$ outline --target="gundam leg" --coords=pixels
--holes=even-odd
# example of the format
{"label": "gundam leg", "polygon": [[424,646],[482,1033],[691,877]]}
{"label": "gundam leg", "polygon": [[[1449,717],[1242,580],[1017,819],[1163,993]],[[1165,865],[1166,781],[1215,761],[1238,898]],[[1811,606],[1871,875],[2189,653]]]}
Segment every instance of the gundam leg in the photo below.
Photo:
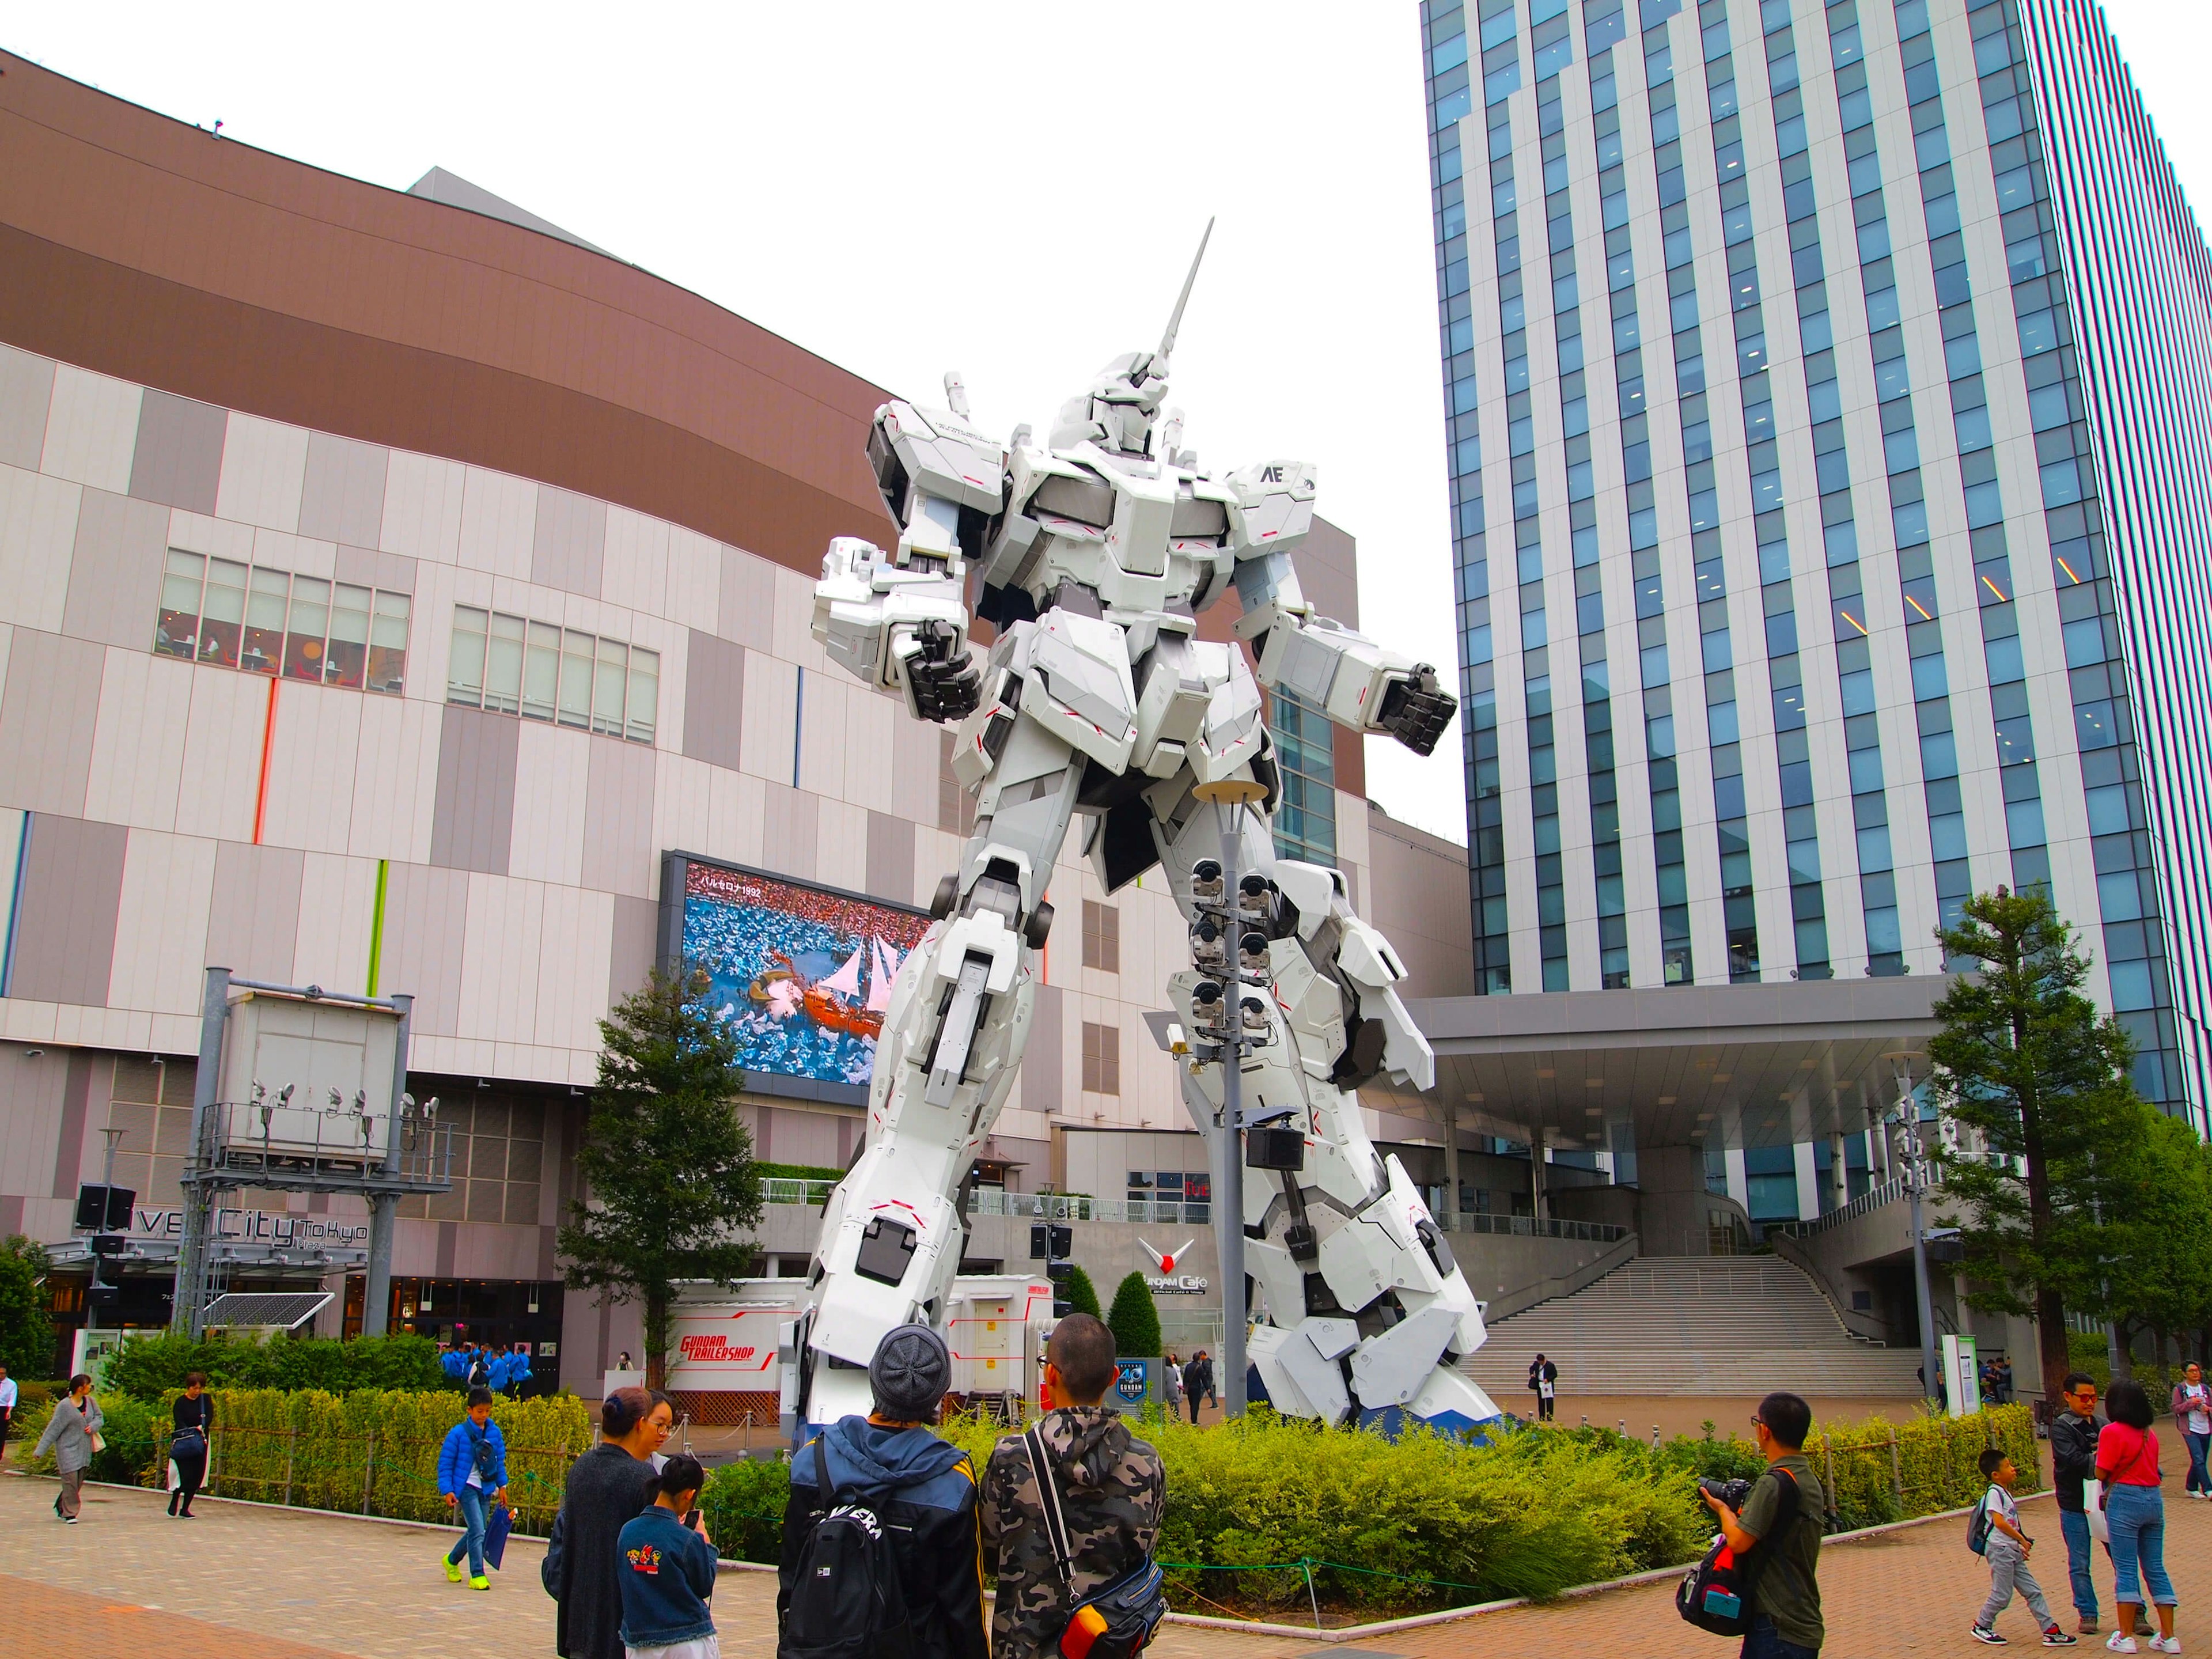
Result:
{"label": "gundam leg", "polygon": [[[1406,1414],[1455,1431],[1498,1417],[1498,1408],[1456,1366],[1486,1337],[1480,1312],[1443,1235],[1396,1158],[1379,1156],[1364,1126],[1357,1088],[1383,1071],[1425,1088],[1433,1085],[1434,1056],[1393,988],[1405,975],[1386,939],[1352,912],[1340,871],[1276,857],[1266,815],[1245,814],[1237,894],[1224,894],[1215,813],[1194,804],[1172,811],[1155,832],[1176,901],[1191,924],[1194,967],[1170,979],[1171,999],[1195,1045],[1218,1031],[1222,994],[1238,994],[1248,1041],[1257,1039],[1241,1074],[1247,1121],[1299,1131],[1298,1168],[1244,1168],[1243,1200],[1251,1313],[1265,1319],[1250,1334],[1249,1355],[1272,1404],[1287,1414],[1393,1425]],[[1184,1060],[1185,1102],[1202,1131],[1218,1124],[1222,1096],[1219,1065]]]}
{"label": "gundam leg", "polygon": [[864,1149],[825,1206],[806,1310],[795,1339],[792,1431],[871,1408],[866,1367],[883,1334],[903,1322],[943,1323],[965,1231],[955,1194],[1010,1091],[1027,1036],[1035,992],[1030,961],[1049,930],[1051,910],[1042,896],[1074,807],[1083,759],[1037,721],[1020,716],[1002,738],[957,874],[945,878],[933,908],[938,918],[902,966],[892,988],[876,1057]]}

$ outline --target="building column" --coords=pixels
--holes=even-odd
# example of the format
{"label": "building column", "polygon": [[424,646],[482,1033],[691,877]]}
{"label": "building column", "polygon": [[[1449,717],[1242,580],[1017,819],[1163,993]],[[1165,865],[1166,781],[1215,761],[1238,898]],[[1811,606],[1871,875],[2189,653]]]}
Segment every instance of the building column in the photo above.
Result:
{"label": "building column", "polygon": [[1850,1202],[1849,1182],[1846,1161],[1846,1137],[1838,1129],[1831,1134],[1832,1209],[1844,1209]]}
{"label": "building column", "polygon": [[1531,1164],[1531,1185],[1532,1214],[1539,1221],[1545,1217],[1545,1194],[1543,1132],[1540,1126],[1532,1125],[1528,1132],[1528,1140]]}
{"label": "building column", "polygon": [[1817,1219],[1821,1212],[1816,1163],[1813,1144],[1809,1141],[1793,1143],[1793,1162],[1797,1206],[1797,1218],[1801,1220]]}
{"label": "building column", "polygon": [[1866,1132],[1869,1148],[1870,1182],[1875,1186],[1885,1185],[1893,1177],[1887,1130],[1878,1109],[1871,1105],[1867,1108],[1868,1127]]}
{"label": "building column", "polygon": [[1455,1103],[1448,1098],[1442,1103],[1443,1132],[1445,1198],[1443,1206],[1447,1229],[1455,1229],[1461,1207],[1460,1165]]}

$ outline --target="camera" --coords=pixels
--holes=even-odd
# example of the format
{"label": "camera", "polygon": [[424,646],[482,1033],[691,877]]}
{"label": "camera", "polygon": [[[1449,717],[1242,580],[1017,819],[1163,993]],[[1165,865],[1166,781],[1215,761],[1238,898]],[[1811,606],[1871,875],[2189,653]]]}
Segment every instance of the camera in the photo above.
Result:
{"label": "camera", "polygon": [[1750,1495],[1752,1482],[1743,1479],[1718,1480],[1707,1478],[1698,1481],[1700,1491],[1716,1499],[1732,1511],[1740,1511]]}

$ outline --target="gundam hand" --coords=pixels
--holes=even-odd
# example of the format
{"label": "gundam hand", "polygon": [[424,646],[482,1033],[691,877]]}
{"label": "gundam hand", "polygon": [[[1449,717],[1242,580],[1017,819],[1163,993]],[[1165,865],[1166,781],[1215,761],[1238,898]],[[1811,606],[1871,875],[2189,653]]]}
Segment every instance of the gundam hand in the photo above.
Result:
{"label": "gundam hand", "polygon": [[1407,677],[1389,681],[1376,718],[1377,726],[1393,735],[1419,756],[1430,756],[1458,708],[1455,697],[1442,688],[1431,665],[1416,664]]}
{"label": "gundam hand", "polygon": [[951,627],[934,622],[923,622],[913,632],[914,653],[905,658],[905,670],[914,712],[922,719],[943,723],[962,720],[975,711],[980,702],[980,672],[969,652],[959,648],[959,637]]}

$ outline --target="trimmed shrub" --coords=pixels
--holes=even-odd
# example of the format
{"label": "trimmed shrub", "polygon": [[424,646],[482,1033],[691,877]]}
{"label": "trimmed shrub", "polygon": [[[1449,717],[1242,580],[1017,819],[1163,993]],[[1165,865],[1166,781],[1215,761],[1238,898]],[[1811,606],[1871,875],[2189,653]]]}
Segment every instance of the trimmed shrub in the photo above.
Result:
{"label": "trimmed shrub", "polygon": [[265,1343],[224,1339],[195,1341],[186,1337],[162,1334],[131,1336],[106,1364],[103,1395],[110,1389],[150,1400],[182,1389],[190,1371],[204,1372],[213,1389],[317,1390],[339,1395],[362,1389],[422,1391],[456,1389],[459,1385],[443,1376],[435,1343],[427,1337],[408,1334],[353,1339],[279,1337]]}
{"label": "trimmed shrub", "polygon": [[1163,1352],[1162,1331],[1152,1295],[1141,1273],[1133,1271],[1121,1282],[1106,1321],[1116,1340],[1118,1356],[1124,1358],[1159,1358]]}
{"label": "trimmed shrub", "polygon": [[10,1234],[0,1240],[0,1362],[20,1384],[45,1376],[52,1366],[55,1351],[54,1332],[46,1310],[46,1294],[43,1283],[48,1267],[45,1249],[22,1234]]}
{"label": "trimmed shrub", "polygon": [[[450,1392],[358,1390],[343,1396],[319,1391],[214,1389],[216,1419],[208,1489],[213,1495],[416,1520],[439,1520],[449,1514],[434,1485],[437,1456],[445,1435],[463,1415],[459,1399]],[[525,1401],[497,1401],[492,1413],[507,1441],[510,1499],[518,1530],[542,1534],[549,1531],[571,1462],[593,1443],[592,1422],[581,1400],[566,1394]],[[154,1403],[119,1395],[102,1395],[106,1449],[94,1458],[92,1479],[157,1487],[165,1480],[173,1390]],[[32,1444],[51,1415],[51,1403],[21,1425]],[[52,1455],[28,1466],[52,1474]]]}
{"label": "trimmed shrub", "polygon": [[1068,1284],[1068,1291],[1073,1311],[1090,1315],[1093,1317],[1103,1317],[1101,1307],[1095,1287],[1085,1269],[1079,1265],[1073,1265]]}
{"label": "trimmed shrub", "polygon": [[782,1521],[789,1494],[789,1466],[787,1461],[779,1459],[746,1459],[709,1470],[700,1504],[719,1554],[726,1559],[774,1564],[780,1560]]}

